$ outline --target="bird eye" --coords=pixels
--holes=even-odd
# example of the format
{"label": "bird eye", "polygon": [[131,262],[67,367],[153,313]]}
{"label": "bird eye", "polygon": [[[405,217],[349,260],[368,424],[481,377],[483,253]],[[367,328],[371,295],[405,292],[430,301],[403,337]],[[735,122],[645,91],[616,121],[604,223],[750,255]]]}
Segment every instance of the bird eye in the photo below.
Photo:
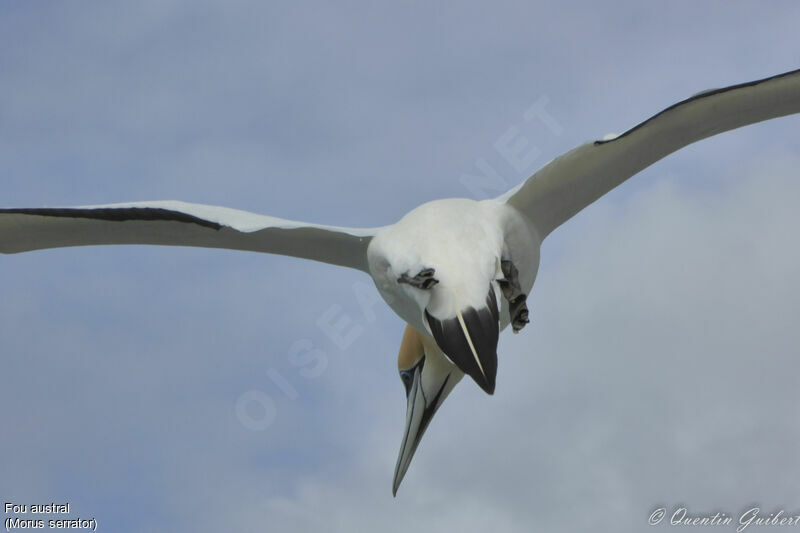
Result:
{"label": "bird eye", "polygon": [[411,386],[413,381],[413,375],[411,370],[400,371],[400,376],[404,386],[406,392],[406,396],[409,396]]}

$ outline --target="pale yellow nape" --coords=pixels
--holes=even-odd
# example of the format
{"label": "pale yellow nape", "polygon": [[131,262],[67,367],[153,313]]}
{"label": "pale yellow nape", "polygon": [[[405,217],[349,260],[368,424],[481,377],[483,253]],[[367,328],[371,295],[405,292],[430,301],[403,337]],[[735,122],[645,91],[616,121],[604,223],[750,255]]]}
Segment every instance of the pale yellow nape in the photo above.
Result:
{"label": "pale yellow nape", "polygon": [[398,357],[398,369],[401,371],[410,369],[415,365],[424,354],[423,337],[421,333],[410,325],[407,325],[403,335]]}

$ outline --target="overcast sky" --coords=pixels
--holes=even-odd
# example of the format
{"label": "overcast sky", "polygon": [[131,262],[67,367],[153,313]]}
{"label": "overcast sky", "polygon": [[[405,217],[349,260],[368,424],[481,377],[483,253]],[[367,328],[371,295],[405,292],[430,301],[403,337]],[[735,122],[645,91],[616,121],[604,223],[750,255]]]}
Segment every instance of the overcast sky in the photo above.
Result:
{"label": "overcast sky", "polygon": [[[799,514],[800,422],[797,416],[800,320],[800,213],[800,118],[790,117],[738,130],[690,147],[648,169],[574,218],[543,243],[541,270],[529,301],[532,322],[520,335],[501,335],[496,393],[492,398],[464,379],[432,421],[396,499],[390,495],[407,405],[395,366],[402,326],[363,273],[284,257],[230,251],[152,247],[74,248],[0,257],[3,296],[0,305],[0,502],[70,502],[72,518],[96,518],[105,532],[332,531],[645,531],[653,509],[686,506],[694,515],[737,514],[753,506]],[[800,68],[799,5],[791,0],[762,3],[732,1],[612,2],[369,3],[142,0],[135,2],[0,2],[0,205],[29,207],[172,199],[228,206],[286,218],[350,226],[388,225],[422,202],[450,196],[491,197],[502,189],[464,186],[488,164],[510,188],[547,161],[581,142],[618,132],[697,92]],[[510,165],[495,147],[510,132],[525,137],[538,154],[525,169]],[[318,323],[346,321],[346,340],[329,337]],[[547,110],[552,123],[524,119],[533,104]],[[298,366],[296,354],[312,349],[314,362]]]}

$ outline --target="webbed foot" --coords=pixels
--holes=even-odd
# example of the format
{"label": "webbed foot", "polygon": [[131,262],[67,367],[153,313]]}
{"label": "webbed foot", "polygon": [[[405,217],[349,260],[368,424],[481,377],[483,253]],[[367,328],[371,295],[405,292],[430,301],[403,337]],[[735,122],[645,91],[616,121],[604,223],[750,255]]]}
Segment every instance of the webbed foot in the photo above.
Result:
{"label": "webbed foot", "polygon": [[434,277],[435,271],[433,268],[425,268],[412,278],[406,273],[402,274],[397,280],[398,283],[405,283],[422,290],[428,290],[440,282]]}
{"label": "webbed foot", "polygon": [[519,281],[518,270],[510,260],[501,260],[501,269],[505,278],[497,280],[503,294],[509,303],[509,312],[511,319],[511,323],[514,333],[518,333],[529,321],[529,312],[526,303],[527,295],[521,291],[521,287]]}

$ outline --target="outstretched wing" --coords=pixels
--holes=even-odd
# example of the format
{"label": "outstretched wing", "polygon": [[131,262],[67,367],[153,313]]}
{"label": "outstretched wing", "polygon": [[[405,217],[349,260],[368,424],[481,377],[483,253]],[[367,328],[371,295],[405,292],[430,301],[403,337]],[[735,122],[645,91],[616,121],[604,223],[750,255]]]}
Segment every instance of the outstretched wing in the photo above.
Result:
{"label": "outstretched wing", "polygon": [[293,256],[368,271],[366,249],[372,236],[377,229],[359,229],[307,224],[228,208],[172,201],[158,201],[65,208],[18,208],[0,209],[0,253],[15,253],[40,249],[84,245],[139,244],[207,247],[253,251]]}
{"label": "outstretched wing", "polygon": [[767,78],[719,89],[705,91],[671,106],[613,139],[594,141],[580,146],[555,159],[532,175],[527,181],[498,198],[521,211],[530,219],[542,238],[587,206],[632,176],[678,149],[705,138],[753,123],[800,112],[800,69]]}

